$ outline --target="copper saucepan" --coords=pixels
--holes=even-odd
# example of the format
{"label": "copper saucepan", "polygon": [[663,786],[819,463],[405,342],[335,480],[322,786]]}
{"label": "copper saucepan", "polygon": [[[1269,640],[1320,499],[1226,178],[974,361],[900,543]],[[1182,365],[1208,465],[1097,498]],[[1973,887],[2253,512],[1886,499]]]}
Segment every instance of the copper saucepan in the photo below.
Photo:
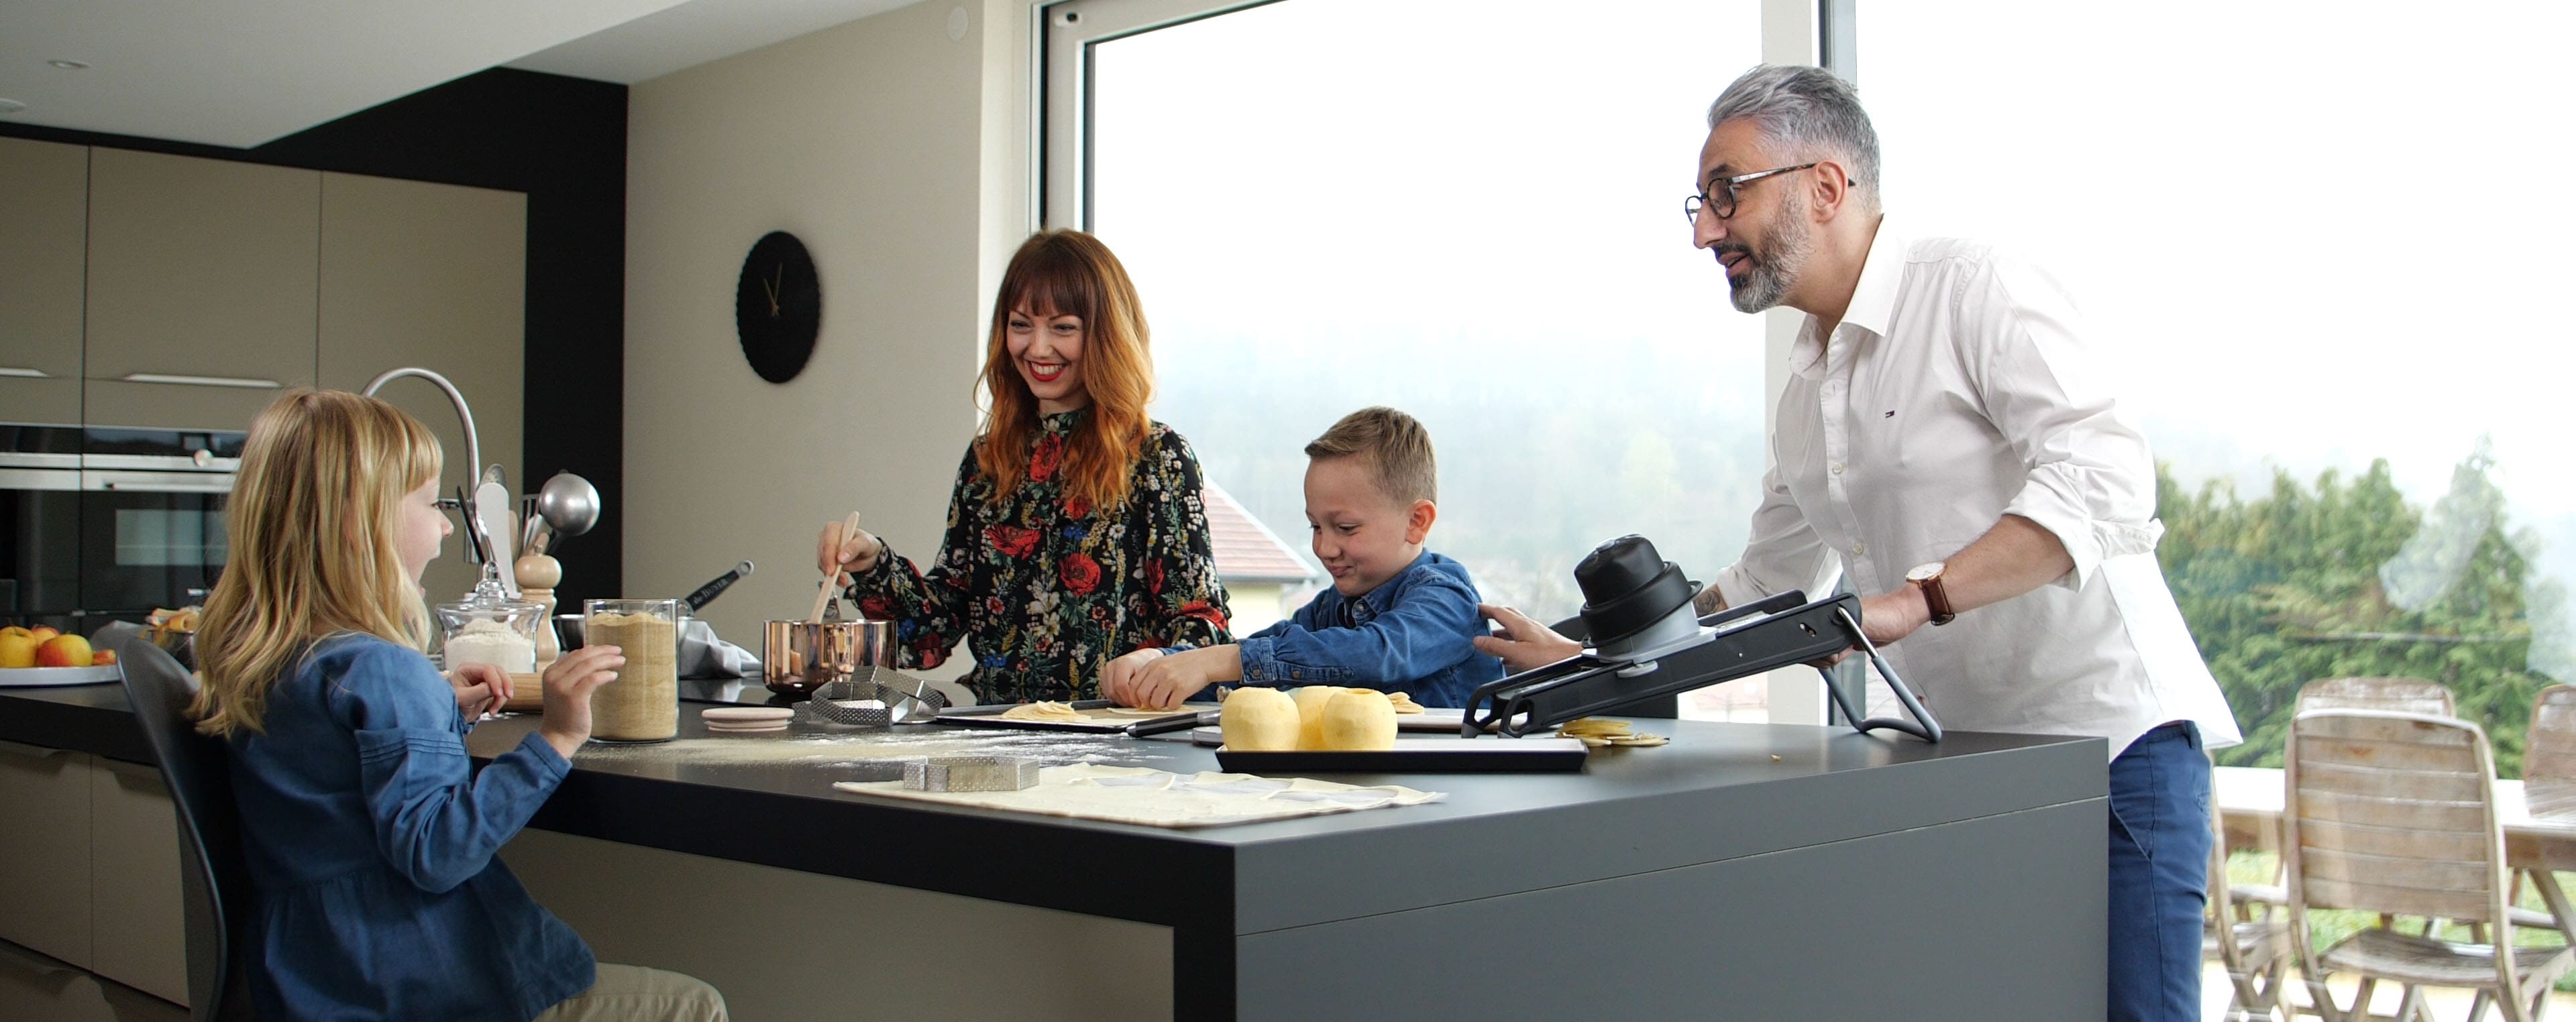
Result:
{"label": "copper saucepan", "polygon": [[765,622],[762,667],[764,685],[781,694],[808,695],[818,687],[846,677],[862,666],[892,667],[894,629],[893,622],[869,620],[814,622],[799,620],[770,620]]}

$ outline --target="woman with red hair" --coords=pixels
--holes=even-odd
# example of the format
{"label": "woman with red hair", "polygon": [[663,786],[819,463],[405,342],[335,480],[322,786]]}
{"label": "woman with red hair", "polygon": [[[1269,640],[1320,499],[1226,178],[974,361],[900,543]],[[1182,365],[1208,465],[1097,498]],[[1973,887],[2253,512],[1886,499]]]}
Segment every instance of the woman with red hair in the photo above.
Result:
{"label": "woman with red hair", "polygon": [[991,401],[987,422],[961,461],[942,548],[927,573],[864,530],[844,536],[838,522],[825,527],[818,543],[818,567],[839,575],[866,617],[896,621],[898,668],[935,668],[963,636],[976,662],[964,681],[984,703],[1096,698],[1107,662],[1136,648],[1200,646],[1230,642],[1225,595],[1214,571],[1198,461],[1183,437],[1144,414],[1152,393],[1148,330],[1136,291],[1124,268],[1104,244],[1082,231],[1056,230],[1030,236],[1010,261],[995,301],[981,385]]}

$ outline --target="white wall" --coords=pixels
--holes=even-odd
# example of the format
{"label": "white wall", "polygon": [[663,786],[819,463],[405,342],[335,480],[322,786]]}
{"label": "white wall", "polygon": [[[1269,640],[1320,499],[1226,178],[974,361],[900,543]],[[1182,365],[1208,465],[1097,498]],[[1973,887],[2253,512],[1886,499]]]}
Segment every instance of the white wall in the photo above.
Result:
{"label": "white wall", "polygon": [[[933,0],[638,84],[630,90],[625,449],[627,595],[675,597],[746,557],[760,568],[706,613],[720,635],[757,650],[762,619],[802,616],[811,607],[818,528],[855,510],[899,551],[924,561],[937,551],[955,469],[977,423],[974,388],[994,261],[1025,231],[1023,122],[993,124],[1025,116],[1026,0]],[[765,383],[742,360],[732,321],[734,285],[748,247],[770,229],[794,232],[812,252],[822,280],[823,324],[812,362],[788,385]],[[948,37],[952,11],[969,15],[963,39]]]}

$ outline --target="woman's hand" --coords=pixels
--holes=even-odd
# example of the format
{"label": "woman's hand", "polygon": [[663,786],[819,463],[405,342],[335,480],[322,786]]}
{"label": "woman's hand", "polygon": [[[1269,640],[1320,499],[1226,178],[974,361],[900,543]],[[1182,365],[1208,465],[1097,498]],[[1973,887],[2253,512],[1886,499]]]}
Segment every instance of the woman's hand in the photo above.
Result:
{"label": "woman's hand", "polygon": [[477,720],[487,712],[495,711],[512,696],[512,685],[507,673],[497,665],[486,663],[466,663],[447,673],[447,679],[454,691],[459,710],[468,721]]}
{"label": "woman's hand", "polygon": [[851,530],[847,536],[843,535],[844,522],[833,522],[826,525],[818,538],[817,571],[835,574],[835,586],[845,588],[852,583],[852,575],[870,570],[875,564],[882,546],[878,539],[863,529]]}
{"label": "woman's hand", "polygon": [[1477,636],[1471,641],[1478,651],[1502,659],[1508,673],[1518,673],[1558,662],[1582,654],[1582,644],[1561,635],[1512,608],[1479,603],[1478,610],[1483,617],[1494,621],[1503,628],[1500,636]]}
{"label": "woman's hand", "polygon": [[1167,654],[1159,649],[1141,649],[1112,660],[1104,674],[1103,696],[1122,705],[1155,709],[1177,707],[1214,681],[1240,678],[1240,655],[1236,646],[1226,645]]}
{"label": "woman's hand", "polygon": [[600,686],[614,681],[626,660],[617,646],[586,646],[566,653],[551,665],[543,674],[544,718],[539,734],[568,761],[587,739],[592,731],[591,695]]}

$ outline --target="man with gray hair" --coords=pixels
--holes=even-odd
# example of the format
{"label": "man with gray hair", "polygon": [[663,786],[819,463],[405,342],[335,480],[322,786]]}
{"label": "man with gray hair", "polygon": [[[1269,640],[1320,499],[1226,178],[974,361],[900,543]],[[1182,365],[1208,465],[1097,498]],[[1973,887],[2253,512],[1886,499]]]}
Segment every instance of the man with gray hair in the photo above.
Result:
{"label": "man with gray hair", "polygon": [[[1948,726],[1966,730],[2096,735],[2109,740],[2108,1018],[2197,1020],[2202,920],[2210,835],[2208,748],[2241,741],[2231,714],[2184,625],[2156,561],[2155,472],[2145,439],[2125,418],[2073,303],[2048,274],[1979,242],[1899,236],[1880,211],[1878,138],[1851,85],[1819,67],[1759,66],[1735,81],[1714,103],[1684,213],[1727,277],[1736,309],[1750,313],[1784,305],[1805,313],[1778,408],[1771,460],[1745,552],[1701,593],[1701,613],[1840,576],[1863,597],[1863,628]],[[1510,609],[1488,608],[1505,633],[1478,643],[1516,671],[1562,659],[1580,648]]]}

